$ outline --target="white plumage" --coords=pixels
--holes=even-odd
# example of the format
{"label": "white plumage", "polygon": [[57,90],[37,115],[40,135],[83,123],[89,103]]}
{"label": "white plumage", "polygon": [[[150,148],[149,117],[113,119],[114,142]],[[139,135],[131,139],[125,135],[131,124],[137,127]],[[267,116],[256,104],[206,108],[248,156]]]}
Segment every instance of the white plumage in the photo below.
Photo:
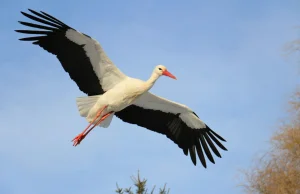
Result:
{"label": "white plumage", "polygon": [[69,73],[70,78],[75,81],[81,91],[89,95],[84,97],[78,97],[76,100],[79,112],[82,117],[85,117],[90,124],[83,133],[79,134],[74,140],[74,145],[78,145],[82,140],[95,126],[108,127],[113,119],[114,115],[125,122],[138,125],[148,129],[165,135],[175,143],[182,149],[185,155],[190,155],[192,161],[196,166],[196,152],[204,168],[206,165],[205,154],[212,163],[214,162],[210,149],[219,157],[221,156],[215,145],[215,144],[224,150],[228,150],[219,142],[226,140],[211,129],[187,106],[159,97],[149,92],[158,78],[163,75],[176,79],[164,66],[160,65],[155,67],[150,78],[146,81],[128,77],[119,70],[106,55],[99,43],[88,35],[81,33],[45,12],[38,12],[28,9],[33,15],[26,13],[20,12],[25,16],[31,19],[47,25],[42,25],[25,22],[19,22],[26,26],[37,28],[43,30],[15,30],[20,33],[39,35],[20,39],[23,41],[33,41],[33,44],[38,45],[49,52],[57,56],[65,71]]}
{"label": "white plumage", "polygon": [[[158,65],[154,70],[149,80],[145,81],[128,77],[122,80],[103,94],[89,97],[79,98],[77,100],[78,107],[79,111],[83,110],[83,112],[88,113],[84,115],[89,123],[93,121],[98,111],[105,106],[107,106],[102,113],[102,115],[112,112],[118,112],[131,105],[132,104],[136,104],[137,99],[138,100],[143,103],[142,107],[147,107],[147,99],[152,100],[149,99],[150,95],[148,91],[154,84],[155,82],[160,76],[168,72],[164,66]],[[174,107],[177,106],[178,111],[179,111],[180,104],[177,105],[174,102]],[[167,74],[174,78],[174,76],[168,73]],[[85,100],[88,103],[84,103]],[[92,101],[94,103],[89,103]],[[181,105],[181,110],[183,107]]]}

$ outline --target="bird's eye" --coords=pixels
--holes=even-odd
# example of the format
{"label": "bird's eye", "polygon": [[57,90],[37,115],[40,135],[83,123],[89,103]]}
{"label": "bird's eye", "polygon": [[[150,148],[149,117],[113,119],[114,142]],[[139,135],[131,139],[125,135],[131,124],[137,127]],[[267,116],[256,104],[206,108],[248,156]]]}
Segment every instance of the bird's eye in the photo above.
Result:
{"label": "bird's eye", "polygon": [[161,70],[163,69],[159,68],[157,69]]}

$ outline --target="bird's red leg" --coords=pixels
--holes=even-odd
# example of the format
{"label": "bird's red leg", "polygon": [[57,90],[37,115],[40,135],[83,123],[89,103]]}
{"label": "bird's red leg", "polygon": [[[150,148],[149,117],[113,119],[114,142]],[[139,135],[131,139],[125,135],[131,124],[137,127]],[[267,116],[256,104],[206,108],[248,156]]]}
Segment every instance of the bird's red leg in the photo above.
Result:
{"label": "bird's red leg", "polygon": [[101,119],[98,121],[96,121],[98,122],[85,133],[83,132],[73,139],[74,143],[73,146],[77,146],[88,134],[89,132],[90,134],[90,130],[91,132],[94,128],[95,127],[101,123],[103,121],[110,115],[112,114],[110,113],[105,114],[102,118],[101,116]]}
{"label": "bird's red leg", "polygon": [[85,133],[94,122],[99,118],[101,114],[107,106],[104,106],[103,108],[99,110],[96,116],[92,122],[86,127],[84,131],[75,137],[72,141],[74,141],[73,147],[74,146],[75,146],[79,144],[80,144],[80,142],[84,139],[87,134],[85,134]]}
{"label": "bird's red leg", "polygon": [[103,121],[109,116],[113,113],[111,112],[106,114],[98,121],[98,122],[85,133],[85,136],[91,131],[95,128],[93,127],[95,127],[101,123]]}

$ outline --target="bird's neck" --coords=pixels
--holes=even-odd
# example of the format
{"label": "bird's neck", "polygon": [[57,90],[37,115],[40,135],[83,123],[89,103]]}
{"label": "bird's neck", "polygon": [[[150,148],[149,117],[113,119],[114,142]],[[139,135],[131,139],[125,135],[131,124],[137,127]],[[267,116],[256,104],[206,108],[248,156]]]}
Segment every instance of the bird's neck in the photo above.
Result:
{"label": "bird's neck", "polygon": [[159,77],[159,75],[157,73],[153,72],[151,76],[146,82],[146,86],[148,90],[152,88],[152,87],[155,83]]}

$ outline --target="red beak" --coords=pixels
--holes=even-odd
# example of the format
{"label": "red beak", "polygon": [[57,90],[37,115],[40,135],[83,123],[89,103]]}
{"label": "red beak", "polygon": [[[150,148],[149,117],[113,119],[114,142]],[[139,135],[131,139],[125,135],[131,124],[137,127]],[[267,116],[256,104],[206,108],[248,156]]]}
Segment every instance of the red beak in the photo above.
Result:
{"label": "red beak", "polygon": [[177,80],[177,78],[169,72],[166,70],[161,74],[169,77],[170,77],[176,80]]}

